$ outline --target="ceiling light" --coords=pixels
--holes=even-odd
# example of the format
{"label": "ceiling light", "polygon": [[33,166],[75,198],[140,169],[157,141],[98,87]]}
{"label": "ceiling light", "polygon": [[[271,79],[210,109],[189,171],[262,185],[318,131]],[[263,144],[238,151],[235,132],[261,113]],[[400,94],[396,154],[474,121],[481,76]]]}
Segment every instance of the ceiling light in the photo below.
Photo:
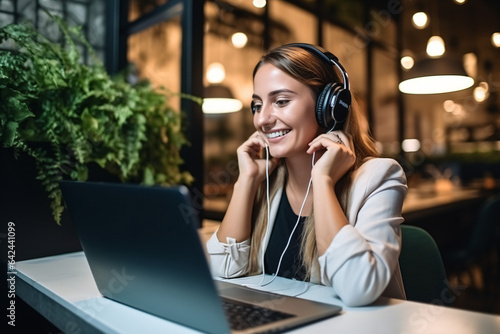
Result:
{"label": "ceiling light", "polygon": [[425,58],[417,61],[411,70],[405,73],[406,79],[399,84],[399,88],[401,92],[409,94],[434,94],[451,92],[465,89],[471,87],[474,83],[474,79],[468,76],[464,69],[462,64],[458,59],[449,57],[443,57],[441,58]]}
{"label": "ceiling light", "polygon": [[428,26],[429,22],[428,15],[424,12],[416,12],[412,17],[412,23],[415,28],[419,29],[423,29]]}
{"label": "ceiling light", "polygon": [[476,87],[473,92],[473,95],[476,102],[480,103],[486,100],[487,96],[487,92],[481,87]]}
{"label": "ceiling light", "polygon": [[207,114],[218,114],[235,112],[241,110],[243,106],[242,102],[234,97],[229,87],[222,85],[218,84],[216,85],[210,85],[204,89],[204,97],[202,108],[203,112]]}
{"label": "ceiling light", "polygon": [[484,102],[489,96],[489,85],[485,82],[480,82],[477,87],[474,88],[473,94],[475,101],[479,103]]}
{"label": "ceiling light", "polygon": [[203,102],[202,108],[204,113],[209,114],[219,114],[236,112],[242,109],[243,105],[241,101],[237,99],[221,98],[205,98]]}
{"label": "ceiling light", "polygon": [[237,32],[232,35],[231,40],[234,47],[238,48],[242,48],[246,45],[248,40],[247,35],[241,32]]}
{"label": "ceiling light", "polygon": [[257,8],[264,8],[266,5],[266,0],[253,0],[253,5]]}
{"label": "ceiling light", "polygon": [[410,56],[405,56],[401,58],[400,62],[402,67],[406,70],[407,70],[411,69],[414,65],[414,59]]}
{"label": "ceiling light", "polygon": [[500,32],[496,32],[492,34],[491,39],[493,46],[498,47],[496,48],[500,47]]}
{"label": "ceiling light", "polygon": [[416,152],[420,149],[421,145],[420,141],[417,139],[406,139],[402,141],[402,148],[404,152]]}
{"label": "ceiling light", "polygon": [[220,63],[211,63],[207,68],[206,78],[208,82],[213,84],[216,83],[221,83],[225,78],[225,71],[224,66]]}
{"label": "ceiling light", "polygon": [[432,36],[428,41],[426,51],[429,56],[434,57],[438,57],[443,55],[445,51],[445,47],[443,39],[439,36]]}
{"label": "ceiling light", "polygon": [[467,1],[465,0],[454,0],[455,3],[461,5],[465,3]]}

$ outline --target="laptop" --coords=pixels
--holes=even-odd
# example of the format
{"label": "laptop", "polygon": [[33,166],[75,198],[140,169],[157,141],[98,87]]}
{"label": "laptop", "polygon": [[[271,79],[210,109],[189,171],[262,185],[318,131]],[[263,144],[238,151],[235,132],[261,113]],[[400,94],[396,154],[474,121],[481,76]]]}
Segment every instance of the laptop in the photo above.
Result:
{"label": "laptop", "polygon": [[[206,255],[197,230],[199,223],[196,209],[185,186],[153,187],[128,184],[60,181],[64,201],[75,227],[96,284],[101,294],[110,299],[163,318],[206,333],[246,333],[279,332],[339,314],[341,307],[257,290],[219,280],[214,280],[210,272]],[[229,315],[235,308],[247,313]]]}

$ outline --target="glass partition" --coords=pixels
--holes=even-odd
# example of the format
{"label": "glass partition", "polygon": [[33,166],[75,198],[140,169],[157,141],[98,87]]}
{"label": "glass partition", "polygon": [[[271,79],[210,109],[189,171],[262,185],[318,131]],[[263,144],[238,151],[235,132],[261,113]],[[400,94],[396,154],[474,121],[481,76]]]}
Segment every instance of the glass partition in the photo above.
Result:
{"label": "glass partition", "polygon": [[400,149],[399,142],[398,126],[399,122],[398,105],[398,84],[396,72],[398,64],[396,58],[381,50],[375,49],[373,53],[373,76],[374,80],[373,93],[373,123],[373,136],[379,144],[379,148],[382,154],[392,156],[397,155]]}
{"label": "glass partition", "polygon": [[[264,23],[262,16],[265,10],[256,8],[252,9],[237,7],[231,10],[215,2],[207,1],[205,5],[205,14],[206,26],[204,40],[204,74],[203,81],[204,87],[223,87],[229,92],[231,97],[240,101],[243,107],[233,113],[204,113],[204,143],[203,143],[205,171],[204,195],[205,211],[209,217],[218,218],[225,210],[232,191],[232,187],[238,175],[236,151],[239,145],[255,131],[250,110],[250,105],[253,88],[252,73],[255,66],[263,52],[263,46]],[[219,74],[216,79],[212,76],[214,68]]]}
{"label": "glass partition", "polygon": [[324,47],[338,57],[340,62],[346,70],[348,74],[352,92],[360,104],[366,105],[366,103],[362,101],[366,99],[367,91],[367,87],[366,83],[367,77],[366,54],[366,45],[359,40],[359,36],[357,36],[351,32],[332,24],[328,22],[323,23],[324,43]]}
{"label": "glass partition", "polygon": [[317,19],[315,15],[300,8],[290,3],[283,1],[268,1],[270,21],[270,33],[271,46],[276,46],[292,42],[302,42],[316,44],[317,38]]}
{"label": "glass partition", "polygon": [[180,110],[180,98],[176,94],[181,91],[180,85],[181,81],[181,53],[182,31],[180,21],[178,17],[168,21],[159,23],[149,28],[132,35],[128,38],[127,57],[129,64],[130,75],[129,78],[136,81],[146,79],[150,81],[153,86],[159,89],[164,87],[167,93],[176,93],[171,95],[169,102],[175,110]]}

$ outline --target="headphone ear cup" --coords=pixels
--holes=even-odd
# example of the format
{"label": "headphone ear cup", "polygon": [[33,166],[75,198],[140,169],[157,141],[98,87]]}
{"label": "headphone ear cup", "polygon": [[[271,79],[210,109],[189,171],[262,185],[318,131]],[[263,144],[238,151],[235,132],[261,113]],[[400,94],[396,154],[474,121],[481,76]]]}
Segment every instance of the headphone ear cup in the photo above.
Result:
{"label": "headphone ear cup", "polygon": [[346,119],[351,101],[350,91],[345,89],[340,83],[328,83],[325,87],[317,99],[316,108],[316,119],[320,127],[330,131],[333,130],[338,130],[342,128],[343,123]]}
{"label": "headphone ear cup", "polygon": [[331,110],[331,101],[333,93],[335,89],[336,83],[330,83],[325,86],[323,90],[318,97],[316,105],[316,119],[320,127],[327,129],[331,128],[333,126],[333,122]]}
{"label": "headphone ear cup", "polygon": [[331,130],[338,130],[343,128],[343,124],[347,118],[349,110],[351,103],[351,95],[350,91],[345,89],[342,87],[335,92],[335,97],[334,105],[332,109],[332,115],[333,121],[331,126]]}

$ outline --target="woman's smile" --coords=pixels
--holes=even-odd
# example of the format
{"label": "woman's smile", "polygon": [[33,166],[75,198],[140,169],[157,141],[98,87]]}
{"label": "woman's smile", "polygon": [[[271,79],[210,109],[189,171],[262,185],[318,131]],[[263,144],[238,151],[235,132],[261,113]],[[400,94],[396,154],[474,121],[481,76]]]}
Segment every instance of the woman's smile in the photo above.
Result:
{"label": "woman's smile", "polygon": [[270,132],[266,133],[267,138],[272,139],[280,137],[282,137],[288,134],[291,130],[277,130],[279,131]]}

